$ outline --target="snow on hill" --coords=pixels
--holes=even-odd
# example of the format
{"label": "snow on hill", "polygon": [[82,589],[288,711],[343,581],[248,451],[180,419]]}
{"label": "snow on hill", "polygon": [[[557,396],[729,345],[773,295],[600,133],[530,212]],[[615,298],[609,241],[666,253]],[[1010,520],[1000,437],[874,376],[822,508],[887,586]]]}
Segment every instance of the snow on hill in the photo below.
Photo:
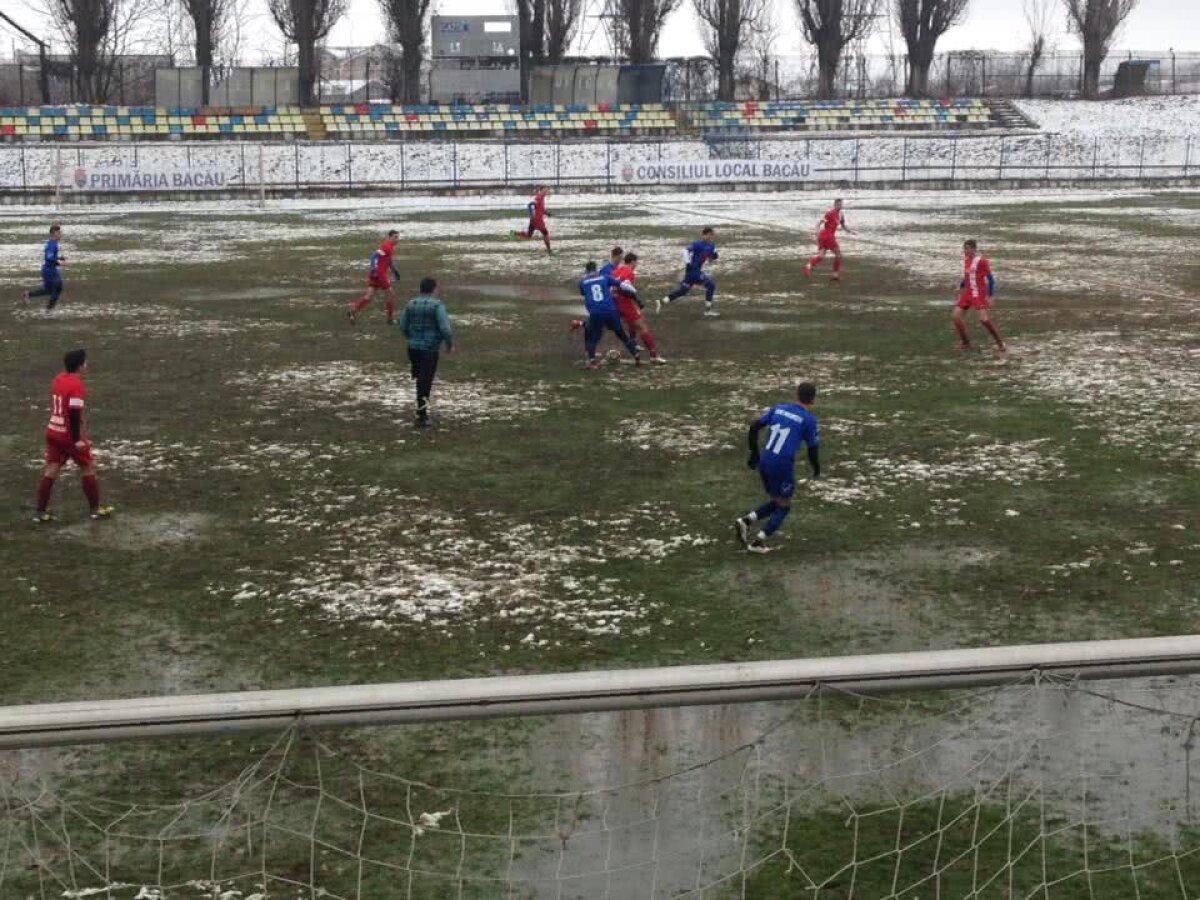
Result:
{"label": "snow on hill", "polygon": [[1144,97],[1093,102],[1076,100],[1022,100],[1017,102],[1021,110],[1038,122],[1044,131],[1068,134],[1111,136],[1180,136],[1200,135],[1200,95]]}

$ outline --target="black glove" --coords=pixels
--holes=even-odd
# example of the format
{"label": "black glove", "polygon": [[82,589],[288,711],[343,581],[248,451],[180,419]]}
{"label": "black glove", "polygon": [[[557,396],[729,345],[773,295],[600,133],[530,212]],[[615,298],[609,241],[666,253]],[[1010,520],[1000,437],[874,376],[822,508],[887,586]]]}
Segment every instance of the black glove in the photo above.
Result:
{"label": "black glove", "polygon": [[751,469],[756,469],[760,463],[760,458],[759,453],[755,452],[751,453],[747,461],[747,467]]}

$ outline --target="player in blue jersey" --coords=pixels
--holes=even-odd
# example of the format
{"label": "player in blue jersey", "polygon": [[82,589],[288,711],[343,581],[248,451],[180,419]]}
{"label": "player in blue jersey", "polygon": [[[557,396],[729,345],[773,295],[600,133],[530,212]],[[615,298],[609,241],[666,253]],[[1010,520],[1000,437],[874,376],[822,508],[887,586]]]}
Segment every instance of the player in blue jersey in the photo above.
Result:
{"label": "player in blue jersey", "polygon": [[705,317],[719,317],[715,304],[716,282],[703,270],[706,263],[719,259],[715,244],[715,233],[713,228],[706,227],[702,230],[700,238],[689,245],[684,252],[685,273],[677,288],[656,303],[656,312],[661,312],[664,307],[688,294],[693,286],[702,285],[705,290]]}
{"label": "player in blue jersey", "polygon": [[[623,249],[619,246],[614,246],[610,252],[610,257],[609,261],[599,268],[598,274],[603,275],[612,276],[615,269],[621,265],[624,253]],[[583,329],[588,321],[584,319],[571,319],[569,328],[573,331]]]}
{"label": "player in blue jersey", "polygon": [[622,247],[618,246],[614,246],[610,252],[610,260],[598,269],[601,274],[611,275],[615,269],[621,265],[624,257],[624,251]]}
{"label": "player in blue jersey", "polygon": [[[737,519],[735,525],[739,539],[749,552],[766,553],[770,551],[767,541],[780,527],[790,511],[795,489],[794,459],[802,443],[806,446],[813,479],[820,476],[818,424],[811,410],[815,402],[816,388],[812,383],[803,382],[798,385],[796,402],[775,405],[750,426],[748,435],[750,452],[747,466],[758,471],[770,500],[757,509]],[[759,447],[759,431],[768,428],[768,437],[761,453]],[[753,524],[765,520],[765,524],[752,539],[750,533]]]}
{"label": "player in blue jersey", "polygon": [[27,301],[32,298],[45,296],[49,298],[46,307],[47,312],[53,310],[63,292],[63,280],[59,269],[67,263],[59,248],[59,241],[61,237],[61,227],[56,224],[50,227],[48,240],[44,246],[42,268],[41,266],[42,288],[26,291],[23,298]]}
{"label": "player in blue jersey", "polygon": [[599,369],[599,363],[596,353],[600,341],[606,329],[613,332],[629,351],[636,364],[641,364],[636,340],[625,332],[613,295],[614,289],[620,289],[628,294],[634,292],[633,286],[614,277],[609,273],[598,272],[596,262],[589,261],[585,266],[584,275],[578,284],[589,315],[584,328],[584,337],[589,369]]}

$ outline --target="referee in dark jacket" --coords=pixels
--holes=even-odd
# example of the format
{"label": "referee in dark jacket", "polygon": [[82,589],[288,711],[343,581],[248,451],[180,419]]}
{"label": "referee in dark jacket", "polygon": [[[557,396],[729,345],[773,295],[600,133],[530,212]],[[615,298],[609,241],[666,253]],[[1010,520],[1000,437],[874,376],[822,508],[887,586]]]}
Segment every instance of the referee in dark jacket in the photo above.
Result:
{"label": "referee in dark jacket", "polygon": [[448,352],[453,352],[453,333],[450,319],[443,303],[437,295],[437,281],[429,276],[421,280],[418,296],[409,301],[403,312],[399,325],[407,340],[412,377],[416,382],[417,413],[416,424],[419,428],[429,426],[429,399],[443,342]]}

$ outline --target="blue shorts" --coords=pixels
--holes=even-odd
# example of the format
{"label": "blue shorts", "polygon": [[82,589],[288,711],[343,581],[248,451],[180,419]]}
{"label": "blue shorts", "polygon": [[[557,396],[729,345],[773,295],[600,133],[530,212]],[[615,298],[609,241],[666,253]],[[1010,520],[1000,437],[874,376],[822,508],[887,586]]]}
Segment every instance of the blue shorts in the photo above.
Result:
{"label": "blue shorts", "polygon": [[49,292],[57,288],[61,291],[63,280],[57,268],[49,270],[42,270],[42,276],[43,288]]}
{"label": "blue shorts", "polygon": [[701,285],[707,286],[714,283],[712,278],[706,273],[702,271],[695,272],[687,271],[681,283],[688,286]]}
{"label": "blue shorts", "polygon": [[614,306],[609,308],[593,312],[589,310],[589,325],[593,328],[600,330],[606,327],[611,330],[618,333],[623,333],[622,328],[622,323],[618,312]]}
{"label": "blue shorts", "polygon": [[794,468],[790,465],[769,464],[765,462],[760,463],[759,472],[766,493],[773,499],[791,499],[795,492],[795,483]]}

